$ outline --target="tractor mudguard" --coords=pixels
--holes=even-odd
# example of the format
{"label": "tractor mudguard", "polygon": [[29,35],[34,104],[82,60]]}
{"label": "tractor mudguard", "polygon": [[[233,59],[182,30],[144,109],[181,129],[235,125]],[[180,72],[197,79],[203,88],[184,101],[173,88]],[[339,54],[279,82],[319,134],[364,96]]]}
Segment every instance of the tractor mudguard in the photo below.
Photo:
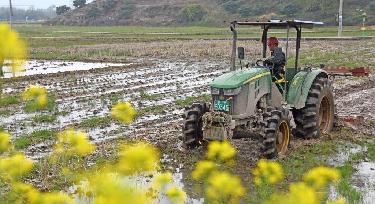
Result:
{"label": "tractor mudguard", "polygon": [[317,76],[321,76],[328,77],[328,73],[321,69],[312,69],[314,70],[301,71],[296,74],[291,82],[289,86],[287,97],[287,101],[290,106],[297,109],[303,108],[305,105],[306,100],[310,89],[312,84]]}

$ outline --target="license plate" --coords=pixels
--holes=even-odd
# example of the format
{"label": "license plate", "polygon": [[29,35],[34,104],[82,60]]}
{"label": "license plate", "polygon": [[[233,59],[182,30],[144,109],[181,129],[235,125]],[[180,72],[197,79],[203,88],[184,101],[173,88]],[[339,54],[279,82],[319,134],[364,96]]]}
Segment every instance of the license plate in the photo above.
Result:
{"label": "license plate", "polygon": [[214,102],[214,109],[220,111],[229,111],[230,106],[230,102],[229,101],[225,101],[217,100]]}

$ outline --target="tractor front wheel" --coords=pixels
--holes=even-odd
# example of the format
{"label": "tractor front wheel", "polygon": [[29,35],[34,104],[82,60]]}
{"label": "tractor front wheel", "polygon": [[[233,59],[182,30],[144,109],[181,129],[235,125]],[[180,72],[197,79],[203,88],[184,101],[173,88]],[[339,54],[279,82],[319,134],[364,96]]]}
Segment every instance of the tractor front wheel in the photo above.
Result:
{"label": "tractor front wheel", "polygon": [[203,138],[202,123],[202,117],[205,113],[209,111],[209,105],[205,103],[195,103],[191,106],[186,108],[186,110],[183,116],[183,133],[182,140],[185,147],[190,149],[199,146]]}
{"label": "tractor front wheel", "polygon": [[263,130],[262,135],[262,150],[263,156],[267,158],[267,159],[271,159],[276,157],[280,154],[285,154],[287,150],[291,136],[290,119],[289,114],[289,110],[284,108],[280,108],[276,109],[269,108],[263,116],[265,121]]}
{"label": "tractor front wheel", "polygon": [[304,138],[304,139],[319,138],[322,134],[327,133],[332,130],[334,119],[334,100],[332,90],[327,78],[316,78],[314,82],[311,87],[307,97],[305,107],[301,109],[295,110],[293,112],[296,125],[296,130],[295,132],[296,136]]}

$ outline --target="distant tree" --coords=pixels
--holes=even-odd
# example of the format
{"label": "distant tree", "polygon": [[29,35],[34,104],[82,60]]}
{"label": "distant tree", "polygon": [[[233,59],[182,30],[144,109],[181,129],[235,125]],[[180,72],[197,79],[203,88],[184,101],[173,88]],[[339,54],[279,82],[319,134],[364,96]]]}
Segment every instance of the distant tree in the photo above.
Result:
{"label": "distant tree", "polygon": [[80,8],[84,6],[86,4],[86,0],[74,0],[73,2],[73,6],[76,8]]}
{"label": "distant tree", "polygon": [[93,7],[88,11],[87,16],[90,18],[94,18],[100,15],[100,9],[97,7],[95,6]]}
{"label": "distant tree", "polygon": [[300,7],[294,4],[290,4],[286,5],[283,9],[282,7],[281,13],[289,17],[293,17],[296,16],[296,12],[297,13],[301,10]]}
{"label": "distant tree", "polygon": [[207,13],[201,5],[200,5],[191,4],[186,6],[180,11],[179,18],[179,22],[183,23],[196,22],[202,20],[203,18]]}
{"label": "distant tree", "polygon": [[311,2],[310,5],[306,6],[304,10],[307,12],[316,12],[321,10],[321,6],[319,2]]}
{"label": "distant tree", "polygon": [[229,1],[225,3],[222,6],[224,9],[225,10],[230,13],[235,14],[233,13],[237,13],[238,10],[241,6],[240,2],[234,1]]}
{"label": "distant tree", "polygon": [[246,17],[251,16],[253,15],[253,11],[252,7],[248,6],[244,6],[246,7],[241,7],[238,11],[238,12],[241,16],[242,17]]}
{"label": "distant tree", "polygon": [[369,3],[368,7],[368,11],[373,14],[375,14],[375,2],[370,2],[372,3]]}
{"label": "distant tree", "polygon": [[104,3],[103,8],[106,12],[107,11],[114,7],[116,4],[117,3],[116,0],[106,0]]}
{"label": "distant tree", "polygon": [[67,12],[67,11],[71,10],[71,8],[65,5],[60,6],[56,7],[56,14],[59,15],[60,15]]}
{"label": "distant tree", "polygon": [[123,5],[121,9],[121,16],[124,18],[128,18],[132,15],[135,10],[135,4],[128,0],[124,0]]}

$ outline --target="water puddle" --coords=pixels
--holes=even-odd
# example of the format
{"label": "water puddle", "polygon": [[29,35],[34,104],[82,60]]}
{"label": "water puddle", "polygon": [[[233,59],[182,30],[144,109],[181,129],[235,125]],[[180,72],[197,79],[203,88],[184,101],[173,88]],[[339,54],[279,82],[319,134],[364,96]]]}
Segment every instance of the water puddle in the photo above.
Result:
{"label": "water puddle", "polygon": [[[359,203],[366,204],[372,204],[375,199],[375,162],[371,161],[362,161],[357,164],[353,167],[357,170],[352,176],[350,180],[351,185],[362,194],[362,199]],[[344,163],[350,159],[350,156],[368,150],[358,145],[349,143],[340,149],[338,154],[333,156],[328,160],[328,164],[336,167],[344,165]],[[337,190],[336,190],[334,186],[330,186],[329,193],[329,199],[336,199],[341,196]]]}
{"label": "water puddle", "polygon": [[[79,62],[57,61],[31,60],[26,62],[25,69],[24,71],[16,74],[16,76],[27,76],[41,74],[46,74],[63,72],[83,70],[87,70],[101,68],[111,67],[115,67],[131,65],[132,64],[114,63],[97,63]],[[13,77],[9,66],[4,66],[3,69],[5,73],[4,74],[4,78],[9,78]]]}
{"label": "water puddle", "polygon": [[354,174],[352,178],[354,185],[358,190],[362,192],[363,199],[362,202],[364,204],[370,204],[374,203],[375,199],[375,162],[361,162],[355,167],[358,171]]}

